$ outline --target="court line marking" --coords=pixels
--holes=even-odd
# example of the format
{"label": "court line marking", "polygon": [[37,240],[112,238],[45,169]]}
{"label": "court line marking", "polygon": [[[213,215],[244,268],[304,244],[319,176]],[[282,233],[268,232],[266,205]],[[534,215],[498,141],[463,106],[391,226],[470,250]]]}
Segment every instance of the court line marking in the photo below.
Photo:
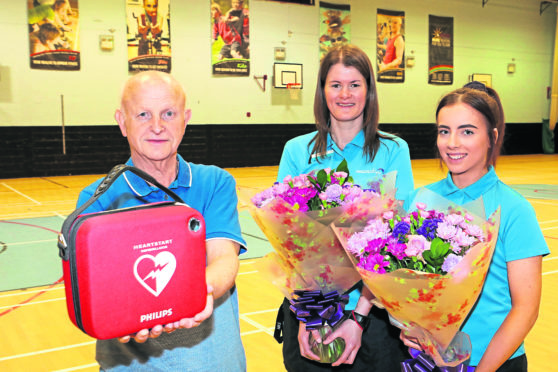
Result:
{"label": "court line marking", "polygon": [[247,272],[241,272],[236,275],[242,275],[251,274],[258,273],[258,271],[251,271]]}
{"label": "court line marking", "polygon": [[39,240],[31,241],[27,241],[11,243],[12,242],[4,242],[7,244],[11,246],[21,245],[30,244],[42,243],[49,242],[55,242],[58,240],[55,238],[51,239]]}
{"label": "court line marking", "polygon": [[555,274],[558,273],[558,270],[553,271],[547,272],[542,273],[543,277],[545,275]]}
{"label": "court line marking", "polygon": [[3,182],[1,182],[0,185],[2,185],[16,193],[25,198],[37,204],[37,205],[41,205],[43,204],[39,202],[26,195],[15,189]]}
{"label": "court line marking", "polygon": [[25,295],[41,292],[64,289],[65,288],[63,284],[59,285],[61,286],[50,288],[30,291],[22,290],[16,293],[12,293],[0,295],[0,298]]}
{"label": "court line marking", "polygon": [[50,299],[48,300],[44,300],[32,302],[23,303],[15,305],[11,305],[3,306],[0,307],[0,310],[5,309],[12,308],[15,306],[20,307],[32,305],[36,305],[38,304],[51,302],[64,300],[66,299],[65,297],[61,297],[61,298]]}
{"label": "court line marking", "polygon": [[536,199],[526,198],[529,199],[529,202],[534,203],[547,205],[556,206],[558,203],[557,201],[552,202],[550,199]]}
{"label": "court line marking", "polygon": [[60,370],[55,370],[51,372],[67,372],[79,370],[91,367],[95,367],[98,368],[100,364],[96,363],[90,363],[92,364],[83,365],[69,368]]}
{"label": "court line marking", "polygon": [[42,354],[58,351],[65,350],[78,347],[87,346],[95,343],[97,341],[87,341],[89,342],[85,342],[77,344],[63,346],[49,349],[45,349],[37,351],[26,353],[13,355],[4,357],[0,357],[0,362],[3,361],[15,359]]}
{"label": "court line marking", "polygon": [[551,220],[547,221],[543,221],[538,223],[542,225],[543,224],[555,223],[558,222],[558,220]]}
{"label": "court line marking", "polygon": [[[248,323],[256,328],[261,332],[263,332],[271,336],[273,335],[271,332],[274,328],[269,329],[269,327],[265,327],[263,326],[259,323],[250,319],[250,318],[244,315],[240,315],[239,318],[244,321]],[[247,332],[243,332],[242,331],[241,336],[248,334],[248,332],[252,333],[257,333],[253,331],[247,331]]]}

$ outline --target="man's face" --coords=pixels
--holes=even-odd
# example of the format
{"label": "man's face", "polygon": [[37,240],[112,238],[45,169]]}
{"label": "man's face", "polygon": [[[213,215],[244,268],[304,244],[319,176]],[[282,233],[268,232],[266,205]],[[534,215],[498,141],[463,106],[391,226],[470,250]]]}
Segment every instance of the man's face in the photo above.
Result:
{"label": "man's face", "polygon": [[157,15],[158,1],[159,0],[144,0],[144,8],[146,12],[150,17],[154,17]]}
{"label": "man's face", "polygon": [[162,162],[175,157],[180,143],[184,134],[186,125],[190,117],[190,110],[185,110],[185,103],[183,94],[179,87],[163,80],[145,80],[136,83],[127,90],[124,101],[124,111],[117,110],[115,117],[124,136],[128,139],[134,163],[139,166],[143,164]]}

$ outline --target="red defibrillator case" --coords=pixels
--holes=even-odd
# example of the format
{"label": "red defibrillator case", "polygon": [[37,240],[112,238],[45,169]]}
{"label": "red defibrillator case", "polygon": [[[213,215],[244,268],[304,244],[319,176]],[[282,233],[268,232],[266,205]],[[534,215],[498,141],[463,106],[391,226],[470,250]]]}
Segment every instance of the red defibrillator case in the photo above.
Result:
{"label": "red defibrillator case", "polygon": [[[146,173],[134,167],[119,165],[112,169],[99,186],[92,197],[65,220],[58,243],[62,260],[68,314],[72,322],[85,333],[98,339],[105,339],[124,336],[159,324],[163,325],[184,318],[191,317],[203,310],[206,304],[207,292],[205,277],[206,260],[205,243],[205,224],[201,214],[188,206],[173,192],[160,184]],[[131,171],[169,194],[176,201],[148,204],[134,207],[89,214],[80,214],[90,205],[125,171]]]}

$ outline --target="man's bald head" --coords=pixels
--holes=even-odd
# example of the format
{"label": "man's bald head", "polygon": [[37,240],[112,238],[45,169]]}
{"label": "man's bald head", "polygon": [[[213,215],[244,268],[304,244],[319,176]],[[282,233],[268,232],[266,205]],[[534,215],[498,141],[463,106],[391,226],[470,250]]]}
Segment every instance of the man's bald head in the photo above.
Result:
{"label": "man's bald head", "polygon": [[173,91],[176,96],[178,101],[182,103],[182,110],[184,109],[186,102],[186,96],[184,90],[179,82],[170,74],[158,71],[150,71],[141,72],[129,78],[124,85],[121,96],[121,106],[120,108],[125,114],[128,103],[133,100],[135,95],[140,94],[154,86],[160,84],[165,84]]}

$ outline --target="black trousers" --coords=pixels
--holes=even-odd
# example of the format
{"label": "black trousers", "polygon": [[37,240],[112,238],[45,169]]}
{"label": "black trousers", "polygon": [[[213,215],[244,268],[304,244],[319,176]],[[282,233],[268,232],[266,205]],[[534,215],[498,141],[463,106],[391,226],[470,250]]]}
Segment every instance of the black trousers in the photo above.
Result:
{"label": "black trousers", "polygon": [[524,354],[520,356],[512,359],[507,360],[500,368],[498,368],[497,372],[526,372],[528,371],[527,366],[527,359],[525,354]]}
{"label": "black trousers", "polygon": [[290,372],[356,371],[401,372],[400,362],[410,358],[406,348],[399,338],[400,330],[389,323],[389,319],[386,311],[373,306],[369,315],[370,324],[362,336],[362,345],[352,365],[344,364],[337,367],[313,361],[301,356],[298,340],[299,323],[294,314],[289,308],[290,302],[285,299],[279,311],[283,312],[284,321],[283,326],[283,355],[285,368]]}

